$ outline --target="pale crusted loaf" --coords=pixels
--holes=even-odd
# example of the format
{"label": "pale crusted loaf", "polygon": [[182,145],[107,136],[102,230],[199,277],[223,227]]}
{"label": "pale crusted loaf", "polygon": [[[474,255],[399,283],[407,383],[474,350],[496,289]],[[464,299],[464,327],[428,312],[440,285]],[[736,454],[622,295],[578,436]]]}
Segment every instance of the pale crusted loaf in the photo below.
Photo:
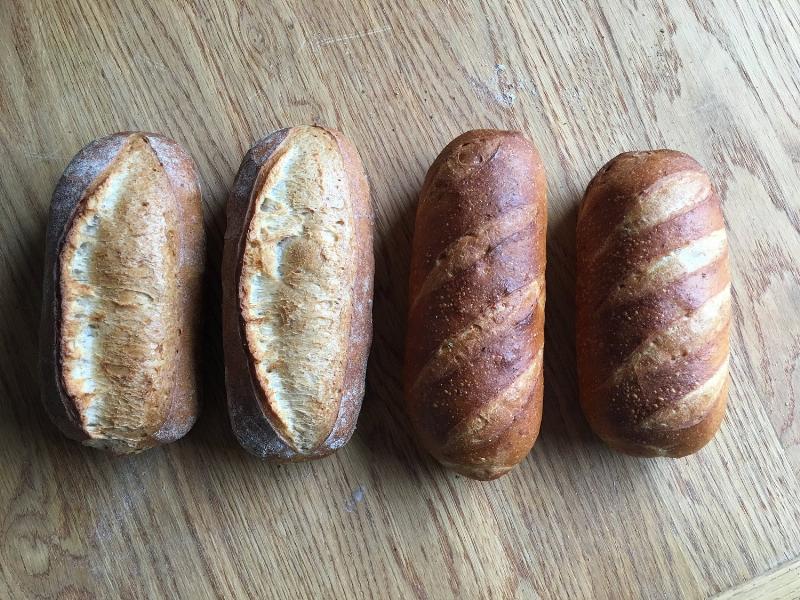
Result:
{"label": "pale crusted loaf", "polygon": [[320,127],[300,126],[275,132],[255,145],[245,156],[229,200],[223,267],[223,308],[225,359],[229,409],[233,429],[244,448],[257,455],[279,461],[303,460],[327,455],[348,441],[354,429],[364,391],[365,370],[371,339],[371,313],[374,264],[372,250],[372,214],[367,181],[357,152],[340,132]]}
{"label": "pale crusted loaf", "polygon": [[201,277],[206,254],[198,176],[190,158],[175,142],[153,133],[123,132],[90,143],[72,160],[54,191],[48,225],[41,337],[42,395],[50,416],[66,435],[87,444],[121,453],[137,452],[182,437],[193,425],[197,412],[196,371]]}

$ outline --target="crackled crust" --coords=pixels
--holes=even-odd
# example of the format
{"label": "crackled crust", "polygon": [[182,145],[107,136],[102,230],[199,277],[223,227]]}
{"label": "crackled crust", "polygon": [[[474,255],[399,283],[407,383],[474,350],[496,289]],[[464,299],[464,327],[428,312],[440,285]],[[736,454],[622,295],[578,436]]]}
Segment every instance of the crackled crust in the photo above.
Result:
{"label": "crackled crust", "polygon": [[[374,264],[372,250],[372,213],[367,182],[356,150],[339,132],[319,127],[303,126],[277,131],[255,145],[244,158],[230,196],[223,263],[223,330],[229,410],[234,431],[244,448],[256,455],[281,462],[323,457],[343,445],[352,436],[364,391],[364,378],[371,337],[371,308]],[[286,391],[306,392],[303,399]]]}
{"label": "crackled crust", "polygon": [[477,130],[462,134],[445,148],[428,171],[417,210],[412,251],[409,292],[409,314],[404,375],[407,411],[420,443],[444,465],[474,479],[493,479],[507,473],[528,454],[538,435],[542,412],[543,382],[542,372],[545,289],[546,186],[543,164],[534,146],[518,131]]}
{"label": "crackled crust", "polygon": [[579,213],[577,229],[577,348],[581,404],[591,426],[610,446],[625,453],[644,456],[683,456],[699,450],[714,436],[723,417],[727,398],[731,301],[727,238],[720,202],[704,169],[691,156],[671,150],[622,153],[604,166],[588,186]]}
{"label": "crackled crust", "polygon": [[200,286],[205,254],[199,181],[192,161],[176,143],[156,134],[123,131],[91,143],[74,157],[55,189],[48,224],[41,340],[41,375],[44,403],[53,421],[69,437],[120,453],[135,452],[182,437],[195,421],[197,410],[196,364],[200,310]]}

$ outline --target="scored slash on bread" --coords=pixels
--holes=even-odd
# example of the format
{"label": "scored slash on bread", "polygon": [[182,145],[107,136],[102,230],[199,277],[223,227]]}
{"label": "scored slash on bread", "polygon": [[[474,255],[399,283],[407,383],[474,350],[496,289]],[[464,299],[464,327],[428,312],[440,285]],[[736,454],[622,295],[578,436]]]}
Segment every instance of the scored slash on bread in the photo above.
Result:
{"label": "scored slash on bread", "polygon": [[579,212],[577,230],[577,349],[581,404],[593,430],[612,447],[626,453],[645,456],[683,456],[698,450],[714,436],[721,422],[727,401],[731,299],[727,241],[720,201],[704,169],[689,155],[669,150],[624,153],[606,164],[589,184]]}
{"label": "scored slash on bread", "polygon": [[100,139],[83,148],[68,166],[54,191],[48,225],[41,334],[41,374],[44,405],[55,424],[68,436],[89,445],[123,453],[136,452],[180,438],[193,426],[197,413],[196,371],[201,277],[206,256],[198,177],[193,162],[178,144],[155,133],[123,132]]}
{"label": "scored slash on bread", "polygon": [[460,135],[445,148],[428,171],[420,196],[413,239],[409,292],[409,312],[404,375],[407,410],[420,443],[444,465],[475,479],[493,479],[507,472],[528,454],[538,435],[541,420],[543,387],[542,363],[545,284],[546,185],[543,164],[534,146],[517,131],[477,130]]}
{"label": "scored slash on bread", "polygon": [[353,432],[363,396],[366,365],[372,334],[371,314],[374,264],[372,245],[373,216],[366,177],[355,147],[339,132],[321,127],[302,126],[277,131],[256,144],[244,157],[228,203],[228,220],[223,261],[223,335],[229,411],[234,432],[245,449],[259,456],[278,461],[303,460],[325,456],[345,444]]}

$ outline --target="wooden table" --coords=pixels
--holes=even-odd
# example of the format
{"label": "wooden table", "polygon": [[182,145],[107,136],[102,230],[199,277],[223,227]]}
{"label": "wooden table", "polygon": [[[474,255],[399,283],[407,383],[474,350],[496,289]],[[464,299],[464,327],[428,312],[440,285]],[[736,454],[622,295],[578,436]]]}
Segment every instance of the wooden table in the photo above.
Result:
{"label": "wooden table", "polygon": [[[121,2],[2,0],[0,7],[0,313],[2,320],[0,375],[0,598],[111,598],[697,598],[724,592],[735,598],[800,597],[800,318],[800,101],[800,17],[796,1],[725,0],[437,2],[168,1]],[[128,128],[160,131],[182,142],[196,158],[203,181],[209,260],[203,415],[184,441],[134,457],[111,457],[61,438],[39,405],[36,366],[45,222],[51,190],[70,157],[92,138]],[[310,464],[273,467],[243,453],[231,434],[224,406],[218,285],[226,195],[243,153],[255,140],[279,126],[313,122],[339,127],[358,145],[370,177],[377,214],[375,330],[364,409],[353,441],[334,457]],[[537,142],[547,167],[550,193],[544,423],[535,451],[512,474],[492,483],[474,482],[446,472],[415,448],[401,404],[400,380],[409,251],[416,197],[428,164],[454,135],[476,127],[519,128]],[[575,219],[582,191],[598,167],[622,150],[664,147],[686,150],[708,167],[723,197],[733,256],[735,315],[730,409],[718,437],[698,455],[680,460],[641,460],[613,454],[591,435],[577,405],[574,336]]]}

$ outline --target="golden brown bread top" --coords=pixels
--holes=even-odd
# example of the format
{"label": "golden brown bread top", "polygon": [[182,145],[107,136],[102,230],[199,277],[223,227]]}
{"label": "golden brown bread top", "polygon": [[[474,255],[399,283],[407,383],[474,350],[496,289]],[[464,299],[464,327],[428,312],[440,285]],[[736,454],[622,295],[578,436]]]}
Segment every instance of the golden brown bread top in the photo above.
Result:
{"label": "golden brown bread top", "polygon": [[577,241],[578,362],[582,405],[595,431],[613,446],[633,454],[681,456],[694,451],[710,440],[724,412],[728,374],[728,335],[731,312],[727,243],[720,203],[706,172],[691,157],[677,151],[661,151],[624,153],[608,163],[589,184],[578,216]]}
{"label": "golden brown bread top", "polygon": [[546,203],[544,172],[540,158],[532,144],[517,132],[478,130],[465,133],[447,145],[429,170],[420,196],[413,241],[409,292],[410,304],[405,371],[406,398],[409,415],[422,444],[444,464],[472,478],[491,479],[504,474],[527,454],[536,438],[541,417]]}
{"label": "golden brown bread top", "polygon": [[82,150],[70,164],[54,194],[49,226],[42,336],[43,389],[46,406],[56,422],[69,436],[84,439],[85,444],[133,453],[182,436],[195,421],[197,402],[194,378],[200,279],[204,260],[204,239],[198,180],[190,159],[175,143],[155,134],[122,133],[94,142]]}
{"label": "golden brown bread top", "polygon": [[171,368],[179,340],[177,332],[171,325],[177,318],[176,252],[171,238],[175,236],[174,212],[160,199],[170,194],[170,184],[154,153],[143,138],[137,138],[122,151],[102,183],[85,198],[65,239],[61,263],[61,354],[64,388],[78,408],[84,427],[93,438],[118,440],[136,447],[157,431],[163,420],[172,385]]}
{"label": "golden brown bread top", "polygon": [[245,337],[252,359],[254,377],[262,392],[271,423],[283,440],[295,450],[307,452],[319,446],[331,432],[339,412],[352,316],[352,283],[357,265],[351,258],[356,254],[353,209],[344,177],[343,158],[333,137],[323,129],[312,127],[295,127],[276,153],[269,170],[263,170],[253,190],[253,208],[243,243],[239,290],[239,299]]}
{"label": "golden brown bread top", "polygon": [[276,460],[300,460],[324,456],[344,444],[352,434],[363,394],[365,368],[371,336],[371,314],[373,267],[372,244],[372,215],[366,178],[355,148],[337,131],[319,127],[301,126],[275,132],[254,146],[244,159],[228,204],[228,226],[223,270],[225,351],[229,407],[235,432],[245,448],[258,455]]}

